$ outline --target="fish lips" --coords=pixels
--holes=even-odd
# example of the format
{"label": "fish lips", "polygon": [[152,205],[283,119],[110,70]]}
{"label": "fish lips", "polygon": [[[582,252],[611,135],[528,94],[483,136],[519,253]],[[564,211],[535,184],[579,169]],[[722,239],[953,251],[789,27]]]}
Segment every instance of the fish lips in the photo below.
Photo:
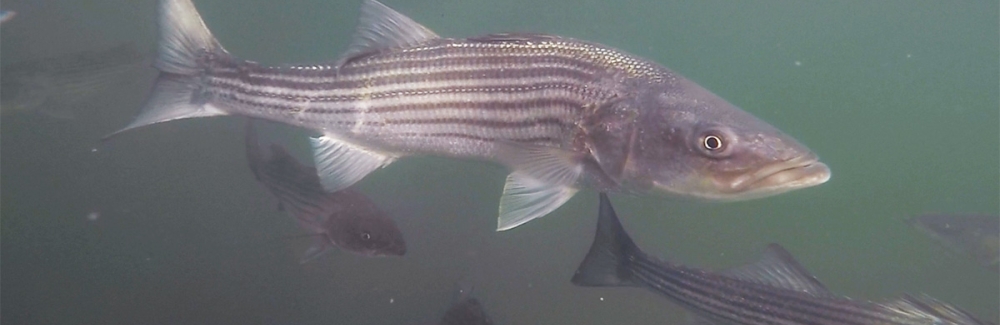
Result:
{"label": "fish lips", "polygon": [[404,256],[407,250],[405,244],[395,244],[387,246],[374,248],[360,253],[364,256],[374,257],[391,256]]}
{"label": "fish lips", "polygon": [[696,177],[687,180],[682,186],[654,183],[654,186],[662,190],[700,199],[715,201],[741,201],[772,196],[794,190],[823,184],[831,178],[831,172],[827,165],[819,161],[815,155],[807,155],[792,159],[778,162],[748,172]]}
{"label": "fish lips", "polygon": [[775,163],[752,172],[741,175],[731,179],[724,185],[729,200],[741,200],[765,197],[775,195],[794,190],[819,185],[828,181],[831,176],[830,168],[825,164],[819,161],[813,154]]}

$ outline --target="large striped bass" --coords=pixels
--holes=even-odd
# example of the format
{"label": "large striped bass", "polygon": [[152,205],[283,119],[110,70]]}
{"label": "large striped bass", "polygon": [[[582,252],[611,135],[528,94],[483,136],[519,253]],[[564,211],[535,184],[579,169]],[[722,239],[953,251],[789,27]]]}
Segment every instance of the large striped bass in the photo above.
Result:
{"label": "large striped bass", "polygon": [[498,230],[506,230],[545,215],[563,204],[584,186],[604,191],[655,192],[716,200],[734,200],[767,196],[823,183],[831,176],[828,168],[809,149],[783,133],[661,65],[606,46],[558,36],[535,34],[496,34],[464,39],[442,38],[424,26],[374,0],[365,0],[352,45],[338,60],[326,64],[266,66],[232,57],[211,34],[190,0],[161,0],[159,7],[159,55],[155,65],[161,72],[143,112],[123,130],[176,119],[224,115],[243,115],[295,125],[323,133],[313,140],[315,162],[323,186],[328,192],[346,188],[373,171],[405,156],[430,155],[487,160],[505,165],[511,169],[500,201]]}

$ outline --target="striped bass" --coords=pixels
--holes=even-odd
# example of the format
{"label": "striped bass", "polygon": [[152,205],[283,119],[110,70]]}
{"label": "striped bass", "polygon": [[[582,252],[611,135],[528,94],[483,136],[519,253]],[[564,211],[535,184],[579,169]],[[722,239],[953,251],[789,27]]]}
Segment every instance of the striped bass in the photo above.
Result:
{"label": "striped bass", "polygon": [[762,197],[821,184],[830,178],[830,170],[806,147],[782,132],[659,64],[603,45],[557,36],[538,34],[495,34],[462,39],[442,38],[424,26],[374,0],[364,0],[352,45],[338,60],[323,64],[266,66],[230,55],[210,32],[190,0],[161,0],[159,6],[159,56],[154,66],[161,71],[151,95],[139,116],[121,131],[170,120],[223,115],[241,115],[284,123],[323,133],[312,140],[314,160],[324,189],[332,192],[346,188],[372,172],[405,156],[430,155],[491,161],[511,168],[500,200],[498,230],[510,229],[555,210],[582,188],[639,193],[653,192],[712,200],[736,200]]}
{"label": "striped bass", "polygon": [[964,310],[926,295],[911,295],[885,302],[874,302],[850,299],[832,293],[800,264],[791,254],[778,244],[770,244],[761,259],[753,263],[720,272],[715,272],[662,261],[643,252],[632,240],[622,226],[606,194],[601,193],[596,235],[590,250],[573,277],[571,282],[580,286],[635,286],[644,287],[666,297],[694,313],[701,320],[696,324],[781,325],[986,325],[993,323],[978,319]]}
{"label": "striped bass", "polygon": [[281,146],[272,143],[268,157],[260,146],[256,131],[251,122],[247,122],[246,149],[248,164],[256,179],[279,200],[279,210],[285,210],[295,219],[304,230],[314,237],[314,242],[301,259],[302,264],[313,260],[335,247],[362,256],[370,257],[381,256],[403,256],[406,251],[406,244],[403,236],[392,218],[378,207],[375,203],[360,191],[350,188],[331,193],[325,192],[321,186],[315,169],[301,164]]}

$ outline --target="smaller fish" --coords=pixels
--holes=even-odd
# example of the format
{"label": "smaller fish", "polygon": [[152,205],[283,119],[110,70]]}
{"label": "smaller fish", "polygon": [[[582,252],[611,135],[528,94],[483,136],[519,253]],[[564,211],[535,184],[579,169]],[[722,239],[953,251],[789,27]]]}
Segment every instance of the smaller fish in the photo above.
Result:
{"label": "smaller fish", "polygon": [[0,24],[10,21],[12,19],[16,16],[16,12],[11,10],[0,10]]}
{"label": "smaller fish", "polygon": [[908,224],[922,231],[953,251],[972,257],[977,263],[996,272],[1000,272],[1000,216],[994,215],[965,215],[943,214],[926,214],[906,220]]}
{"label": "smaller fish", "polygon": [[279,209],[290,213],[306,231],[317,235],[317,240],[306,252],[301,262],[305,263],[320,256],[331,248],[336,247],[363,256],[403,256],[406,251],[406,245],[401,232],[393,220],[361,192],[352,189],[348,189],[326,194],[320,184],[315,168],[302,165],[281,146],[271,145],[270,157],[264,159],[252,121],[247,123],[246,150],[250,168],[259,182],[279,200]]}
{"label": "smaller fish", "polygon": [[102,95],[112,96],[110,90],[130,82],[129,75],[149,65],[149,58],[139,52],[133,44],[126,43],[106,50],[77,52],[53,57],[26,60],[6,65],[1,68],[3,77],[0,81],[0,110],[5,115],[13,112],[36,111],[52,117],[68,119],[75,117],[74,109]]}
{"label": "smaller fish", "polygon": [[439,325],[490,325],[494,324],[485,311],[481,303],[475,298],[471,296],[471,289],[469,290],[460,290],[460,297],[445,313]]}
{"label": "smaller fish", "polygon": [[770,325],[776,324],[793,325],[961,325],[992,324],[977,319],[961,309],[925,296],[908,296],[881,303],[852,299],[832,293],[785,250],[780,245],[770,244],[759,261],[720,272],[690,267],[657,259],[642,251],[625,232],[607,196],[602,193],[600,197],[600,211],[595,239],[589,252],[572,278],[572,283],[582,286],[634,286],[643,287],[664,296],[694,313],[701,324]]}

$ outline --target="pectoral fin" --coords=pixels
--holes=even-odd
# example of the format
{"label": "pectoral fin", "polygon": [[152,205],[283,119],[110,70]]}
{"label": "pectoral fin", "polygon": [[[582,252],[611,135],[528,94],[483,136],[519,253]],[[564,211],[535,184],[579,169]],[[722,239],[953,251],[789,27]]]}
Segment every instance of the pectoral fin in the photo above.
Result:
{"label": "pectoral fin", "polygon": [[498,231],[509,230],[534,219],[542,217],[559,207],[574,195],[579,189],[569,185],[559,185],[541,181],[516,170],[508,176],[500,202],[498,224]]}
{"label": "pectoral fin", "polygon": [[310,139],[314,153],[314,161],[320,181],[325,191],[334,192],[342,190],[357,182],[376,169],[386,166],[395,160],[394,156],[372,150],[326,135],[319,137]]}
{"label": "pectoral fin", "polygon": [[514,170],[507,178],[499,209],[498,231],[508,230],[536,218],[542,217],[562,205],[578,191],[577,184],[583,172],[583,166],[580,162],[579,155],[562,148],[502,142],[497,144],[497,159]]}
{"label": "pectoral fin", "polygon": [[305,264],[312,261],[317,259],[324,254],[329,250],[330,246],[325,240],[327,239],[325,235],[321,235],[318,239],[315,239],[313,244],[309,247],[303,255],[299,262],[301,264]]}
{"label": "pectoral fin", "polygon": [[556,147],[552,147],[501,142],[497,144],[497,158],[502,163],[508,166],[513,170],[542,182],[557,185],[567,185],[572,186],[576,184],[583,172],[583,168],[579,154]]}

